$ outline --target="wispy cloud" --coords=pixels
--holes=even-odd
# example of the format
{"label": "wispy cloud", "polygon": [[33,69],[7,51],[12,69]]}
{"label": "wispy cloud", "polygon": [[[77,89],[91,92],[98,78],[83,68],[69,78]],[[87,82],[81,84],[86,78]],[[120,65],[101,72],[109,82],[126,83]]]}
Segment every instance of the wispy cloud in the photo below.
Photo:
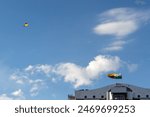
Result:
{"label": "wispy cloud", "polygon": [[17,99],[21,100],[19,99],[25,99],[23,91],[20,89],[17,90],[11,93],[7,94],[9,92],[4,93],[0,95],[0,100],[19,100]]}
{"label": "wispy cloud", "polygon": [[20,89],[18,90],[17,90],[13,92],[12,93],[13,96],[19,97],[23,96],[23,93],[21,89]]}
{"label": "wispy cloud", "polygon": [[13,98],[8,96],[7,94],[1,94],[0,96],[0,100],[12,100]]}
{"label": "wispy cloud", "polygon": [[[42,87],[44,83],[44,80],[49,79],[50,79],[51,76],[51,82],[56,83],[60,77],[66,82],[73,84],[73,85],[75,88],[80,86],[87,85],[91,84],[93,80],[99,78],[101,74],[111,71],[115,71],[119,69],[121,65],[121,61],[119,57],[115,56],[116,57],[100,55],[94,58],[94,60],[90,61],[88,65],[85,67],[80,66],[73,63],[61,63],[54,66],[48,65],[30,65],[26,68],[22,70],[18,71],[10,76],[10,79],[15,81],[15,82],[20,84],[22,85],[26,83],[30,84],[31,86],[30,92],[32,96],[38,95],[37,94],[39,90],[39,87]],[[32,79],[34,78],[36,74],[42,74],[42,78],[42,79],[34,80]],[[43,79],[44,78],[45,76],[45,79]]]}
{"label": "wispy cloud", "polygon": [[122,40],[115,40],[115,41],[108,45],[107,47],[103,48],[103,51],[115,51],[122,50],[124,45],[127,43],[126,41]]}
{"label": "wispy cloud", "polygon": [[24,94],[22,90],[23,89],[19,89],[11,93],[11,97],[13,97],[13,99],[25,99]]}
{"label": "wispy cloud", "polygon": [[[29,92],[31,96],[35,96],[38,95],[38,94],[40,90],[44,85],[45,83],[43,82],[46,82],[42,79],[37,79],[40,77],[37,77],[31,72],[29,73],[28,71],[24,70],[18,70],[16,71],[12,74],[10,76],[10,80],[12,80],[16,82],[16,83],[22,85],[20,86],[24,85],[28,85],[29,88],[30,86]],[[16,93],[17,92],[12,93],[15,95]],[[42,72],[46,73],[44,71],[44,70]],[[33,79],[35,77],[37,78]],[[24,68],[27,69],[29,68]],[[39,70],[38,72],[40,72]],[[43,74],[45,75],[47,74]]]}
{"label": "wispy cloud", "polygon": [[[57,65],[42,64],[32,65],[28,65],[27,67],[20,69],[19,68],[11,72],[8,79],[7,77],[5,80],[5,84],[9,85],[9,89],[7,88],[9,90],[6,90],[5,86],[0,87],[4,89],[0,95],[0,99],[23,99],[34,98],[34,97],[39,95],[42,90],[49,88],[55,83],[56,86],[58,82],[59,83],[69,83],[75,88],[77,88],[81,86],[91,85],[96,80],[101,78],[101,77],[109,72],[118,71],[120,68],[125,67],[129,69],[129,71],[133,71],[138,67],[134,64],[129,64],[120,59],[118,56],[103,55],[99,55],[95,57],[94,58],[94,59],[88,62],[86,66],[77,65],[77,64],[69,62],[56,64]],[[119,45],[125,43],[123,42],[117,42],[119,43],[114,43],[114,45]],[[7,73],[9,72],[4,72]],[[7,76],[8,78],[8,73]]]}
{"label": "wispy cloud", "polygon": [[35,96],[38,95],[38,94],[41,89],[41,87],[43,87],[45,83],[44,82],[43,80],[39,79],[35,80],[30,80],[30,82],[32,86],[30,90],[31,91],[29,91],[31,96]]}
{"label": "wispy cloud", "polygon": [[[19,72],[18,74],[16,73],[11,76],[11,79],[15,81],[17,82],[15,83],[21,83],[17,81],[22,81],[21,84],[25,83],[29,83],[31,86],[30,92],[32,96],[38,95],[36,94],[38,93],[40,86],[41,88],[46,80],[47,82],[47,79],[53,83],[57,83],[59,78],[63,79],[64,82],[70,83],[76,88],[80,86],[86,85],[90,85],[96,79],[100,78],[100,76],[107,73],[108,72],[112,71],[116,71],[121,68],[122,64],[123,66],[123,62],[119,57],[115,56],[114,56],[99,55],[95,57],[94,60],[90,61],[87,66],[83,67],[74,63],[61,63],[53,66],[51,65],[45,65],[41,64],[37,65],[30,65],[21,71],[23,72],[21,73]],[[34,80],[33,79],[38,73],[38,75],[42,74],[42,79]],[[119,42],[114,44],[119,45],[123,43],[124,42]]]}
{"label": "wispy cloud", "polygon": [[[142,24],[150,19],[150,10],[141,10],[130,8],[116,8],[107,11],[101,14],[100,15],[100,23],[94,28],[94,32],[97,34],[102,35],[107,35],[114,36],[115,38],[113,42],[112,42],[106,47],[102,50],[110,51],[114,51],[123,49],[124,42],[127,41],[125,37],[126,37],[131,34],[138,30]],[[124,41],[117,41],[120,39],[124,39]],[[114,43],[120,43],[120,42],[122,43],[118,46],[119,45]]]}
{"label": "wispy cloud", "polygon": [[25,71],[28,71],[32,74],[34,74],[38,72],[42,72],[48,75],[48,73],[52,71],[53,69],[53,67],[49,65],[45,64],[46,65],[36,65],[36,67],[34,67],[31,65],[29,65],[26,69],[25,67]]}

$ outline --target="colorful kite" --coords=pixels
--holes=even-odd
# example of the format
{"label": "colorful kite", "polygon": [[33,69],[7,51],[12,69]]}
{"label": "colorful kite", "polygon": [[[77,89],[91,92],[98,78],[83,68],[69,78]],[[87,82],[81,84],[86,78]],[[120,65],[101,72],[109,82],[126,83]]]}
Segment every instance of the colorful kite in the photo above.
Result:
{"label": "colorful kite", "polygon": [[120,74],[115,73],[111,73],[107,75],[109,77],[113,79],[122,79],[122,75]]}
{"label": "colorful kite", "polygon": [[28,27],[30,25],[27,23],[28,22],[24,23],[24,27]]}

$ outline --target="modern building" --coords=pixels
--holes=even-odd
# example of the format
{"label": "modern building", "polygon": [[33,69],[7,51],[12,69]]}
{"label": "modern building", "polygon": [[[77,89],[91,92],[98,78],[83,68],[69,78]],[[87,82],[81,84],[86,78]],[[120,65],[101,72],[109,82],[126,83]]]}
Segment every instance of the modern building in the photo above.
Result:
{"label": "modern building", "polygon": [[144,88],[131,85],[127,84],[120,83],[116,83],[116,84],[109,85],[101,88],[91,90],[85,89],[77,90],[76,89],[75,94],[74,96],[68,95],[68,99],[83,100],[150,100],[150,89],[148,89]]}

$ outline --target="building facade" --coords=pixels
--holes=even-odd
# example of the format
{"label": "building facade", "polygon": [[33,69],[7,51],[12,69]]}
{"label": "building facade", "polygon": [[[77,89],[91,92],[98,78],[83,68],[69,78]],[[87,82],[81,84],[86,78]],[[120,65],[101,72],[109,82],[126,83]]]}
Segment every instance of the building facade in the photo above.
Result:
{"label": "building facade", "polygon": [[90,90],[86,89],[78,90],[75,91],[75,95],[74,96],[70,96],[69,94],[68,99],[83,100],[150,100],[150,89],[148,89],[144,88],[131,85],[127,84],[120,83],[116,83],[116,84],[109,85],[101,88]]}

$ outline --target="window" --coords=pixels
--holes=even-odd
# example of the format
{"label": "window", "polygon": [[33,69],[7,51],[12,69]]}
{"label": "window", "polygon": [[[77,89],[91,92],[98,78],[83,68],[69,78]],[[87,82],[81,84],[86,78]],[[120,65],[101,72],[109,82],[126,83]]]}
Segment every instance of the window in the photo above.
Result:
{"label": "window", "polygon": [[103,99],[104,97],[102,94],[101,98]]}
{"label": "window", "polygon": [[149,98],[149,95],[146,95],[146,98]]}
{"label": "window", "polygon": [[87,97],[88,96],[84,96],[85,100]]}
{"label": "window", "polygon": [[95,97],[97,96],[93,95],[93,99],[97,98]]}
{"label": "window", "polygon": [[140,95],[138,95],[138,98],[140,98]]}

